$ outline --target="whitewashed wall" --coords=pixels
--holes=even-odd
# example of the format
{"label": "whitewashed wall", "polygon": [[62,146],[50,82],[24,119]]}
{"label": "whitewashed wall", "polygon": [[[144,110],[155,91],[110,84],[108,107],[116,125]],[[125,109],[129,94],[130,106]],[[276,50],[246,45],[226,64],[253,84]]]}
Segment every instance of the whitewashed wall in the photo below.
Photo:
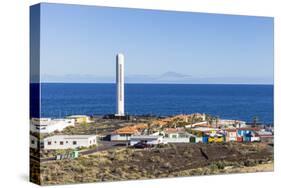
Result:
{"label": "whitewashed wall", "polygon": [[131,137],[132,136],[121,136],[118,134],[112,134],[110,137],[111,141],[129,141]]}
{"label": "whitewashed wall", "polygon": [[189,143],[190,142],[190,138],[164,138],[163,141],[165,143]]}
{"label": "whitewashed wall", "polygon": [[[44,139],[44,149],[74,149],[78,147],[88,147],[92,145],[96,145],[97,143],[96,136],[92,136],[88,138],[67,138],[59,137],[53,136],[55,137],[49,137]],[[63,142],[63,145],[61,145],[61,142]],[[73,142],[76,142],[76,144],[73,144]],[[48,143],[50,142],[51,144]]]}

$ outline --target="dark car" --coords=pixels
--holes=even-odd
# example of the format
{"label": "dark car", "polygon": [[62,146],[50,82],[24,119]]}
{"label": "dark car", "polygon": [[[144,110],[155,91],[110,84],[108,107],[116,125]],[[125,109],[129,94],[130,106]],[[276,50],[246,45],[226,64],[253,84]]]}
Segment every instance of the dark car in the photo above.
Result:
{"label": "dark car", "polygon": [[149,146],[147,143],[143,142],[139,142],[137,143],[134,145],[132,145],[136,148],[140,148],[143,149],[144,148],[148,148]]}

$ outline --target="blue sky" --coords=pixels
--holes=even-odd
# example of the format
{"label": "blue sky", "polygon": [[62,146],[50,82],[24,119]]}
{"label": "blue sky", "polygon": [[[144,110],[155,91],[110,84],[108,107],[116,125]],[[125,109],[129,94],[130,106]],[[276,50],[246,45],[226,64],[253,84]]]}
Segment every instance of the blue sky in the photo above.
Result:
{"label": "blue sky", "polygon": [[238,16],[181,12],[100,7],[52,4],[41,4],[41,81],[46,82],[114,82],[115,76],[115,53],[122,52],[125,56],[125,72],[127,82],[162,83],[217,83],[226,84],[231,83],[254,84],[273,84],[273,18],[264,17]]}

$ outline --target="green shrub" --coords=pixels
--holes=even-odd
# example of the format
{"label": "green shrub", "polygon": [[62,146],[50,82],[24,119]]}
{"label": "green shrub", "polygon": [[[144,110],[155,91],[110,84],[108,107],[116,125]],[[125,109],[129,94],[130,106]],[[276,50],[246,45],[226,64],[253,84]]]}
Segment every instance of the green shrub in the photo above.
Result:
{"label": "green shrub", "polygon": [[211,171],[213,172],[218,170],[218,166],[214,163],[211,163],[213,164],[209,165]]}
{"label": "green shrub", "polygon": [[224,169],[225,167],[226,166],[224,161],[218,161],[216,165],[217,165],[218,169]]}
{"label": "green shrub", "polygon": [[256,161],[253,159],[246,159],[248,160],[244,161],[244,166],[248,167],[255,166],[256,165]]}

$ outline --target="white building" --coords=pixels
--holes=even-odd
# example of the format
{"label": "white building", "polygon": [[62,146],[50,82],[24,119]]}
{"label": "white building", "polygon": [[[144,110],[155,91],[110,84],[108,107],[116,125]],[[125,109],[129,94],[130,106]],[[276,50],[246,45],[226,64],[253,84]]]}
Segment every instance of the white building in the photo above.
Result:
{"label": "white building", "polygon": [[128,142],[130,139],[132,135],[133,134],[118,134],[112,133],[110,136],[110,141],[114,141],[117,142],[121,141]]}
{"label": "white building", "polygon": [[236,120],[220,119],[218,123],[219,126],[228,127],[241,128],[246,127],[246,122],[244,121]]}
{"label": "white building", "polygon": [[208,123],[207,121],[201,121],[203,122],[198,122],[193,124],[185,125],[186,128],[198,127],[203,126],[201,127],[205,127],[209,124]]}
{"label": "white building", "polygon": [[130,141],[130,145],[132,146],[140,142],[147,143],[145,144],[151,145],[155,145],[159,144],[164,143],[163,138],[163,136],[146,135],[138,135],[136,136],[131,136]]}
{"label": "white building", "polygon": [[203,138],[201,137],[197,137],[196,135],[195,140],[195,142],[198,143],[202,143],[203,142]]}
{"label": "white building", "polygon": [[124,55],[120,53],[116,55],[116,104],[117,102],[116,107],[117,107],[116,112],[116,116],[123,116],[125,115],[124,110]]}
{"label": "white building", "polygon": [[235,129],[227,129],[226,131],[225,129],[226,141],[226,142],[237,141],[237,130]]}
{"label": "white building", "polygon": [[257,136],[253,136],[252,138],[251,136],[251,142],[260,142],[261,140],[261,138]]}
{"label": "white building", "polygon": [[162,140],[166,143],[188,143],[190,142],[190,138],[192,137],[196,138],[196,136],[186,132],[166,132],[165,135],[164,139]]}
{"label": "white building", "polygon": [[32,132],[47,133],[51,133],[55,131],[61,131],[65,128],[69,126],[74,126],[75,121],[72,119],[60,119],[42,118],[32,118],[31,120],[30,127],[30,131]]}
{"label": "white building", "polygon": [[216,132],[220,130],[221,129],[216,128],[204,127],[196,127],[191,129],[195,131],[206,132]]}
{"label": "white building", "polygon": [[53,149],[74,149],[80,147],[88,147],[93,145],[97,145],[97,139],[96,135],[57,135],[49,137],[48,137],[44,139],[44,149],[48,149],[46,150]]}

